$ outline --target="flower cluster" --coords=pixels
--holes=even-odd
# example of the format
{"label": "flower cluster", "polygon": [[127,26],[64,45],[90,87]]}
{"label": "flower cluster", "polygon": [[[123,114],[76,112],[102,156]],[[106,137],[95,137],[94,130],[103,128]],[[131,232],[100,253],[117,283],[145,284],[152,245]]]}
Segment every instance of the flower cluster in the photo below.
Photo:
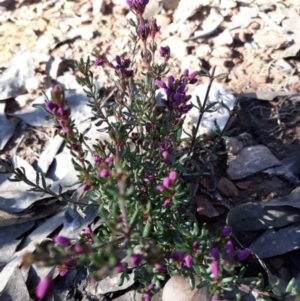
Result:
{"label": "flower cluster", "polygon": [[[187,113],[194,105],[186,103],[191,99],[191,95],[186,95],[186,84],[194,84],[197,82],[196,75],[198,73],[191,73],[190,75],[188,70],[185,70],[183,74],[179,80],[175,80],[175,78],[171,75],[167,76],[167,81],[165,82],[161,80],[156,80],[156,85],[164,91],[165,97],[161,98],[162,104],[166,106],[170,111],[177,111],[177,119],[180,119],[182,115]],[[165,59],[169,55],[164,54]],[[161,51],[164,53],[167,51]]]}
{"label": "flower cluster", "polygon": [[164,178],[162,183],[158,184],[155,188],[161,192],[165,191],[163,190],[168,190],[169,192],[170,197],[164,201],[163,206],[166,209],[170,207],[171,207],[174,195],[173,190],[175,184],[178,176],[176,172],[175,171],[171,171],[168,176],[169,177]]}
{"label": "flower cluster", "polygon": [[146,6],[149,2],[149,0],[126,0],[126,1],[128,5],[133,11],[134,12],[141,18],[145,10]]}
{"label": "flower cluster", "polygon": [[232,241],[227,239],[230,235],[232,231],[231,227],[227,226],[222,230],[221,237],[221,241],[226,242],[221,253],[218,247],[212,248],[210,252],[211,263],[210,268],[213,278],[220,278],[220,266],[223,265],[228,268],[231,268],[235,266],[240,262],[248,258],[250,254],[250,251],[246,249],[244,250],[235,250],[234,245]]}

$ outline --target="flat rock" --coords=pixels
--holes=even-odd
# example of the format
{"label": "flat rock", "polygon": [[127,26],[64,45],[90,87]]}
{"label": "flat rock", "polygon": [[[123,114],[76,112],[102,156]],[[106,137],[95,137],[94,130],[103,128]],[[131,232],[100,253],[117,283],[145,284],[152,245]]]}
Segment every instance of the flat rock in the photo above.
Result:
{"label": "flat rock", "polygon": [[17,53],[13,59],[10,66],[0,77],[0,100],[2,100],[14,97],[26,92],[25,85],[27,79],[34,76],[34,66],[31,54],[28,50],[24,50]]}
{"label": "flat rock", "polygon": [[227,170],[227,174],[231,180],[237,180],[242,179],[259,172],[272,167],[276,166],[281,165],[281,162],[272,154],[268,148],[262,145],[252,146],[246,147],[240,152],[236,158],[229,162],[229,166]]}
{"label": "flat rock", "polygon": [[[191,290],[190,287],[189,282],[189,278],[186,278],[179,275],[176,275],[171,277],[165,285],[163,290],[162,297],[162,301],[194,301],[198,300],[205,301],[209,301],[210,299],[208,292],[208,289],[205,287],[198,289]],[[200,279],[195,278],[195,283],[197,286],[200,282]]]}
{"label": "flat rock", "polygon": [[227,29],[225,30],[215,38],[213,40],[215,46],[231,45],[233,42],[233,38],[229,30]]}
{"label": "flat rock", "polygon": [[228,179],[224,177],[222,177],[219,181],[217,186],[220,193],[225,196],[229,197],[238,196],[238,190],[236,186]]}

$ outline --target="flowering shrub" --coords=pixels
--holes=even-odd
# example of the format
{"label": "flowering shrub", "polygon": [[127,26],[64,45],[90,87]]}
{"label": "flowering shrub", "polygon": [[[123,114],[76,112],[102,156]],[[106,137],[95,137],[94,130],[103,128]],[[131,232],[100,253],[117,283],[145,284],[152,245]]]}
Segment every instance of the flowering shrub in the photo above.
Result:
{"label": "flowering shrub", "polygon": [[[240,282],[243,270],[236,276],[236,269],[250,254],[248,250],[235,250],[230,237],[232,228],[226,227],[213,237],[204,226],[200,228],[192,210],[193,184],[184,180],[186,175],[202,176],[210,161],[214,159],[216,144],[223,138],[223,131],[216,131],[214,144],[211,149],[205,148],[201,136],[197,138],[197,127],[185,141],[190,144],[188,148],[182,147],[182,127],[185,115],[193,106],[189,101],[192,96],[187,94],[187,86],[196,84],[199,73],[186,70],[179,76],[168,75],[168,61],[172,51],[167,47],[158,47],[154,40],[160,29],[155,19],[145,20],[142,15],[149,0],[126,0],[130,8],[136,14],[137,20],[129,22],[135,30],[130,47],[131,58],[117,55],[112,63],[96,53],[94,62],[89,59],[78,62],[78,69],[82,75],[77,81],[85,87],[98,126],[109,133],[110,141],[100,141],[91,149],[86,146],[83,135],[76,128],[63,88],[59,85],[55,85],[51,94],[51,99],[45,102],[44,108],[55,122],[56,126],[73,156],[73,164],[82,185],[82,190],[91,202],[85,206],[97,206],[103,224],[97,232],[93,232],[91,228],[87,228],[77,241],[71,241],[68,237],[56,236],[51,243],[38,245],[34,254],[27,254],[24,259],[24,263],[41,262],[50,266],[57,265],[60,275],[64,276],[72,269],[84,263],[92,267],[92,279],[99,280],[113,273],[121,273],[120,284],[127,279],[129,273],[134,273],[135,279],[144,285],[143,300],[149,301],[154,293],[160,289],[168,276],[178,273],[190,278],[191,289],[195,287],[195,275],[201,279],[200,286],[208,285],[213,300],[222,300],[223,290],[230,290]],[[92,67],[96,70],[105,65],[113,69],[115,74],[114,82],[116,89],[113,102],[108,102],[101,98],[99,92],[93,83]],[[24,181],[35,191],[46,193],[57,199],[72,202],[65,193],[56,194],[48,187],[29,181],[23,170],[14,168],[9,161],[1,160],[7,171],[15,174],[15,180]],[[39,298],[43,298],[54,284],[49,276],[40,282],[35,294]],[[206,107],[206,99],[199,106],[200,116],[197,126],[198,128],[205,111],[212,110],[212,106]],[[155,92],[159,89],[164,93],[158,104]],[[135,66],[136,59],[139,54],[143,64]],[[92,152],[93,162],[87,161],[87,152]],[[120,249],[127,253],[126,260],[120,254]],[[138,74],[144,77],[143,81],[136,80]],[[207,74],[211,82],[215,76]],[[140,66],[143,70],[135,70]]]}

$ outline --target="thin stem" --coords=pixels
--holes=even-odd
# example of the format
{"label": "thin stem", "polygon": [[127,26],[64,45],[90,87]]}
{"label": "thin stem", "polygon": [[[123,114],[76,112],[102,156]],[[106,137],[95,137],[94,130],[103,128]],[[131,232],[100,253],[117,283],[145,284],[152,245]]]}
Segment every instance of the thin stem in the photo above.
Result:
{"label": "thin stem", "polygon": [[188,156],[190,156],[190,155],[194,150],[197,135],[202,119],[205,112],[206,102],[207,104],[209,94],[212,84],[214,80],[214,76],[216,67],[213,67],[211,75],[209,77],[210,80],[209,81],[208,87],[206,93],[203,104],[202,109],[200,112],[200,114],[197,123],[196,129],[193,135],[191,146],[189,151]]}

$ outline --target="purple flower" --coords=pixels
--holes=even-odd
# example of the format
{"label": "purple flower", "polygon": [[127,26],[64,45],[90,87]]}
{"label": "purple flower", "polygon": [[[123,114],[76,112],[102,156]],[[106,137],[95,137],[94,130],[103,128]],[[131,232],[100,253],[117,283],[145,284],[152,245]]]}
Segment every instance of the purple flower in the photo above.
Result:
{"label": "purple flower", "polygon": [[197,72],[192,72],[194,73],[189,74],[188,79],[189,77],[189,84],[195,84],[197,81],[197,77],[196,79]]}
{"label": "purple flower", "polygon": [[228,241],[225,246],[225,253],[228,254],[233,252],[234,250],[234,246],[232,241]]}
{"label": "purple flower", "polygon": [[122,273],[124,271],[124,267],[123,263],[119,262],[115,265],[115,271],[118,273]]}
{"label": "purple flower", "polygon": [[173,89],[173,85],[175,80],[174,76],[170,75],[169,75],[167,79],[167,84],[168,88]]}
{"label": "purple flower", "polygon": [[154,177],[150,171],[146,170],[145,173],[145,179],[149,181],[150,182],[154,181]]}
{"label": "purple flower", "polygon": [[173,96],[173,104],[172,102],[173,107],[177,107],[183,102],[185,98],[185,94],[183,93],[178,93],[176,92]]}
{"label": "purple flower", "polygon": [[171,188],[173,185],[174,181],[167,177],[167,179],[166,177],[163,181],[163,186],[167,188]]}
{"label": "purple flower", "polygon": [[218,278],[219,274],[219,264],[218,262],[214,260],[211,264],[210,267],[212,274],[212,275],[214,278]]}
{"label": "purple flower", "polygon": [[117,63],[117,64],[121,66],[122,62],[121,61],[121,57],[118,55],[116,55],[115,59]]}
{"label": "purple flower", "polygon": [[85,234],[89,235],[92,234],[92,230],[91,227],[86,227],[85,230]]}
{"label": "purple flower", "polygon": [[148,4],[149,0],[126,0],[127,5],[133,10],[136,14],[141,15],[144,13],[146,5]]}
{"label": "purple flower", "polygon": [[159,273],[164,273],[165,272],[165,268],[159,264],[155,263],[157,264],[154,264],[154,266],[155,270]]}
{"label": "purple flower", "polygon": [[147,293],[143,295],[143,300],[146,301],[150,301],[151,299],[151,295],[148,293]]}
{"label": "purple flower", "polygon": [[170,156],[170,152],[166,150],[162,152],[162,157],[163,155],[164,160],[168,160]]}
{"label": "purple flower", "polygon": [[100,156],[96,154],[95,156],[94,154],[94,157],[95,163],[99,164],[103,161],[102,160]]}
{"label": "purple flower", "polygon": [[105,62],[106,61],[100,58],[96,58],[96,59],[94,63],[95,66],[103,66]]}
{"label": "purple flower", "polygon": [[193,249],[196,250],[200,247],[200,243],[198,241],[194,241],[192,245]]}
{"label": "purple flower", "polygon": [[110,157],[106,158],[105,162],[108,164],[112,164],[114,160],[114,157],[112,156],[108,156]]}
{"label": "purple flower", "polygon": [[192,267],[194,263],[193,259],[191,255],[186,255],[184,258],[184,264],[189,268],[191,268]]}
{"label": "purple flower", "polygon": [[167,88],[166,84],[162,81],[160,80],[156,80],[155,83],[159,88],[163,88],[163,89]]}
{"label": "purple flower", "polygon": [[210,252],[210,255],[213,260],[218,260],[219,258],[219,250],[216,248],[212,248]]}
{"label": "purple flower", "polygon": [[182,113],[185,114],[193,108],[193,104],[188,104],[184,106],[182,110]]}
{"label": "purple flower", "polygon": [[159,52],[160,56],[164,58],[166,62],[170,57],[170,48],[168,46],[164,47],[162,47],[164,46],[160,47]]}
{"label": "purple flower", "polygon": [[82,191],[85,192],[89,190],[90,190],[91,187],[89,186],[91,185],[85,184],[82,186]]}
{"label": "purple flower", "polygon": [[155,285],[151,283],[148,287],[149,292],[150,291],[153,291],[155,287]]}
{"label": "purple flower", "polygon": [[78,151],[79,148],[77,142],[76,141],[72,141],[71,144],[71,149],[75,151]]}
{"label": "purple flower", "polygon": [[222,231],[222,237],[228,237],[232,232],[232,228],[229,226],[225,226]]}
{"label": "purple flower", "polygon": [[71,242],[69,238],[62,236],[55,236],[54,238],[54,242],[58,245],[63,247],[67,247],[71,245]]}
{"label": "purple flower", "polygon": [[236,258],[238,261],[242,261],[248,258],[250,254],[250,251],[245,249],[246,250],[242,250],[237,253]]}
{"label": "purple flower", "polygon": [[37,298],[41,299],[45,297],[52,288],[53,286],[53,281],[50,277],[46,276],[48,277],[43,278],[39,283],[36,289],[36,294]]}
{"label": "purple flower", "polygon": [[183,261],[185,257],[185,253],[182,251],[179,250],[177,251],[172,252],[171,257],[172,259],[176,261],[181,262]]}
{"label": "purple flower", "polygon": [[168,178],[169,176],[169,180],[170,178],[173,182],[174,181],[177,179],[177,173],[175,171],[171,171],[169,174]]}
{"label": "purple flower", "polygon": [[62,277],[66,276],[69,272],[71,268],[73,268],[76,264],[75,260],[74,259],[70,259],[68,260],[67,260],[65,265],[63,265],[60,267],[59,268],[60,272],[59,273],[61,277]]}
{"label": "purple flower", "polygon": [[107,169],[103,169],[102,171],[101,169],[100,176],[103,178],[108,178],[109,176],[109,171]]}
{"label": "purple flower", "polygon": [[58,105],[51,101],[48,102],[47,103],[46,101],[45,106],[47,110],[48,111],[52,113],[58,109]]}
{"label": "purple flower", "polygon": [[161,192],[165,190],[165,187],[161,184],[160,184],[156,186],[156,189],[160,191]]}
{"label": "purple flower", "polygon": [[129,78],[132,77],[134,73],[133,70],[124,70],[124,74],[125,78]]}
{"label": "purple flower", "polygon": [[77,242],[74,246],[74,251],[79,254],[84,252],[86,249],[85,245],[84,245],[79,242]]}
{"label": "purple flower", "polygon": [[137,27],[137,33],[141,40],[142,42],[146,41],[150,33],[150,29],[149,24],[145,23],[146,24],[139,24]]}
{"label": "purple flower", "polygon": [[167,199],[167,201],[166,199],[163,205],[164,208],[166,209],[170,207],[171,207],[172,203],[172,200],[171,199]]}
{"label": "purple flower", "polygon": [[132,266],[136,266],[140,264],[141,263],[143,259],[143,255],[141,254],[134,254],[131,258],[131,264]]}

